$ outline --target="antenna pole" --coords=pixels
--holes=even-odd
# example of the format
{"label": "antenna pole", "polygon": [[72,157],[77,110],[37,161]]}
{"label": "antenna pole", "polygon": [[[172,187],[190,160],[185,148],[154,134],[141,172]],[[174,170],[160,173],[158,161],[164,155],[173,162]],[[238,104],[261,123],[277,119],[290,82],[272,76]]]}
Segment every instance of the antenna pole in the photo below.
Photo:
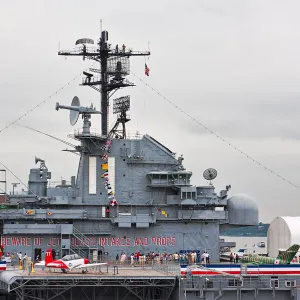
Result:
{"label": "antenna pole", "polygon": [[[86,38],[77,40],[75,44],[77,45],[81,45],[82,48],[71,51],[59,51],[58,55],[71,56],[82,56],[85,58],[92,59],[100,63],[100,70],[90,69],[91,72],[97,73],[101,75],[84,72],[85,77],[81,85],[86,85],[91,87],[101,93],[101,111],[102,115],[101,120],[101,130],[103,138],[107,138],[109,135],[108,129],[109,117],[109,96],[113,94],[117,90],[126,87],[133,86],[135,85],[125,78],[130,72],[129,57],[134,56],[150,56],[150,51],[133,51],[124,44],[121,46],[117,45],[113,48],[108,42],[108,31],[102,31],[102,19],[100,19],[100,25],[101,33],[97,48],[87,48],[85,44],[94,44],[93,40]],[[122,135],[126,139],[125,123],[130,120],[123,111],[121,119],[123,128]]]}
{"label": "antenna pole", "polygon": [[101,111],[102,115],[101,122],[101,129],[103,137],[108,135],[108,107],[109,109],[108,102],[108,88],[107,72],[108,50],[108,43],[107,45],[108,34],[105,30],[101,32],[100,45],[100,55],[101,77],[100,81],[101,101]]}
{"label": "antenna pole", "polygon": [[[100,34],[99,43],[99,47],[100,47],[102,32],[102,19],[100,19]],[[102,108],[102,104],[101,106],[102,100],[102,92],[100,92],[100,98],[101,112],[103,111]],[[101,59],[99,62],[99,70],[101,70]],[[102,122],[103,118],[101,116],[101,126],[102,126]],[[104,127],[100,127],[102,128]]]}

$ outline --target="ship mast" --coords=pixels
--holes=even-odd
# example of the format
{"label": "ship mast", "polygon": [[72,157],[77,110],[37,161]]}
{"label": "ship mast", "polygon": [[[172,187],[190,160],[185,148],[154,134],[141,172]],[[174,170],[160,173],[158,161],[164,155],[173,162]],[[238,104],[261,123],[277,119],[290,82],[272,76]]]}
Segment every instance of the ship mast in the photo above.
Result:
{"label": "ship mast", "polygon": [[[150,56],[150,51],[132,51],[132,49],[128,49],[124,44],[119,48],[118,44],[113,48],[108,42],[108,31],[102,31],[100,39],[98,40],[97,47],[87,47],[87,44],[95,44],[92,39],[85,38],[77,40],[75,44],[77,45],[81,45],[81,47],[70,51],[59,51],[57,55],[70,56],[82,56],[84,61],[85,58],[94,60],[100,63],[100,69],[90,69],[90,72],[83,72],[86,78],[83,78],[82,85],[86,85],[91,87],[101,93],[101,132],[103,137],[107,137],[116,134],[116,132],[122,132],[118,137],[121,138],[126,138],[125,128],[125,124],[129,119],[124,111],[125,107],[129,109],[128,103],[120,106],[124,109],[115,109],[113,110],[120,115],[110,134],[108,129],[109,123],[109,99],[118,89],[130,86],[134,86],[134,84],[126,79],[126,77],[130,72],[129,58],[132,56]],[[116,106],[119,108],[121,99],[120,97],[116,102]],[[122,124],[122,130],[118,131],[117,128],[120,123]],[[128,101],[128,97],[124,100]]]}

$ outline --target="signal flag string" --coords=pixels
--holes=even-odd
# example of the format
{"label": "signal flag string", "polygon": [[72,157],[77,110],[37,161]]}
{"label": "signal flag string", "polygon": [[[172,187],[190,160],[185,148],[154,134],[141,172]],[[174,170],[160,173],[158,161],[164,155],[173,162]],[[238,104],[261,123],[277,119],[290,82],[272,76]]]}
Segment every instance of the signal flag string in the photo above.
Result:
{"label": "signal flag string", "polygon": [[180,107],[167,98],[151,86],[148,83],[131,71],[132,74],[145,85],[155,93],[165,100],[174,107],[182,113],[186,115],[188,117],[199,126],[203,128],[211,134],[232,148],[257,165],[263,168],[267,171],[271,173],[281,179],[287,183],[300,190],[300,186],[292,182],[258,161],[251,156],[246,153],[235,146],[213,131],[211,129],[201,122],[197,120],[191,115],[185,111]]}

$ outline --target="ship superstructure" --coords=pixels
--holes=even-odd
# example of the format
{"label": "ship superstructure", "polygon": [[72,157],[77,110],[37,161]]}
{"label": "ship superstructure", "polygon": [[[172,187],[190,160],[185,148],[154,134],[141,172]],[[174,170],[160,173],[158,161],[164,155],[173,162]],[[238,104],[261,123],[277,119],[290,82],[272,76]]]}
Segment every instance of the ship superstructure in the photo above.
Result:
{"label": "ship superstructure", "polygon": [[[205,186],[195,186],[191,184],[192,172],[185,169],[183,165],[183,156],[176,157],[175,153],[148,134],[130,139],[126,135],[126,123],[130,121],[128,114],[130,107],[130,95],[113,99],[115,92],[122,88],[135,85],[126,78],[130,73],[130,56],[148,56],[151,52],[135,52],[125,46],[113,46],[108,43],[108,31],[103,31],[95,47],[91,47],[94,41],[86,38],[77,40],[75,49],[71,51],[60,51],[58,55],[79,56],[99,62],[99,67],[85,71],[82,85],[91,87],[101,94],[101,106],[99,110],[92,106],[81,106],[79,99],[75,96],[70,106],[56,104],[56,109],[70,109],[70,121],[73,126],[81,114],[82,120],[82,129],[75,129],[73,138],[81,143],[69,151],[80,155],[77,176],[72,176],[70,182],[63,181],[55,186],[51,186],[50,182],[52,174],[45,160],[37,157],[35,161],[38,166],[30,170],[27,193],[7,196],[0,211],[2,243],[7,252],[25,252],[32,257],[42,257],[47,248],[51,247],[55,249],[58,256],[75,253],[97,260],[104,255],[113,257],[121,252],[130,253],[140,251],[146,253],[150,251],[172,253],[190,250],[209,252],[212,261],[218,261],[221,244],[219,238],[220,232],[231,227],[258,224],[258,209],[254,201],[248,196],[240,195],[228,198],[229,185],[217,194],[211,180],[217,175],[214,169],[205,170],[204,177],[210,182]],[[92,129],[93,114],[101,114],[101,131]],[[113,104],[113,110],[117,117],[116,123],[109,126],[109,103]]]}

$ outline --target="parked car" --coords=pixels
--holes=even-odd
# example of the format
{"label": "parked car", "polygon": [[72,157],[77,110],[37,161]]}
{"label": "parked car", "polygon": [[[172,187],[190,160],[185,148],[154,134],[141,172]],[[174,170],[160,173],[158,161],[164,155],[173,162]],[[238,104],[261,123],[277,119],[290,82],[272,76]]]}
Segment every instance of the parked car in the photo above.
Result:
{"label": "parked car", "polygon": [[265,248],[266,244],[265,246],[265,242],[262,241],[257,243],[257,247],[261,248]]}

